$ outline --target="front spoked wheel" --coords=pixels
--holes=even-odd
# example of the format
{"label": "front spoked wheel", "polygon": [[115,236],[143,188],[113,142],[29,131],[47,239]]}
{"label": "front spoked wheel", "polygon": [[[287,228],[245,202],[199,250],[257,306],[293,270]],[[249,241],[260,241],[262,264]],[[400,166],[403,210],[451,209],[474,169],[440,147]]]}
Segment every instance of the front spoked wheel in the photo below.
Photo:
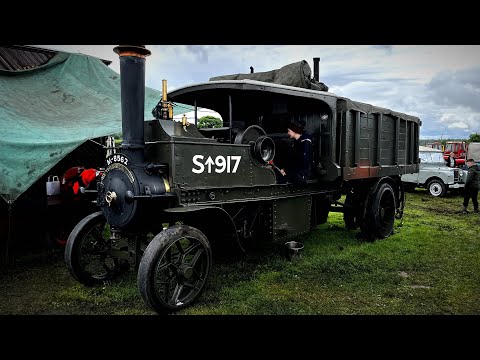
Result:
{"label": "front spoked wheel", "polygon": [[138,285],[141,296],[147,305],[159,313],[169,313],[186,307],[193,303],[201,294],[205,286],[210,270],[212,262],[212,254],[210,245],[205,235],[197,229],[186,225],[175,225],[161,232],[155,236],[146,249],[139,266],[138,275]]}
{"label": "front spoked wheel", "polygon": [[102,212],[96,212],[86,217],[77,224],[70,234],[68,238],[65,250],[65,260],[67,267],[74,278],[81,283],[85,285],[91,285],[115,278],[123,271],[127,268],[124,261],[114,258],[110,254],[110,231]]}

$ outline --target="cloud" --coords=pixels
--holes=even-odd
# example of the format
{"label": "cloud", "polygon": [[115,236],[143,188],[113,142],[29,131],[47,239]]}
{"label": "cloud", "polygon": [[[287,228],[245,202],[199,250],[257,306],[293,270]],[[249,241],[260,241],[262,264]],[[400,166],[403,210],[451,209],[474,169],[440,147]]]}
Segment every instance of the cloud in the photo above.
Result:
{"label": "cloud", "polygon": [[469,126],[462,122],[457,123],[449,124],[447,127],[450,129],[457,129],[455,128],[462,129],[468,129],[469,127]]}
{"label": "cloud", "polygon": [[203,46],[197,45],[186,45],[187,51],[188,51],[192,53],[200,63],[208,63],[208,49]]}
{"label": "cloud", "polygon": [[457,71],[448,71],[442,72],[434,76],[427,86],[428,90],[431,94],[432,99],[439,105],[456,106],[463,106],[474,111],[480,111],[480,67],[476,67]]}
{"label": "cloud", "polygon": [[440,118],[440,121],[444,127],[445,126],[450,129],[465,129],[473,133],[476,132],[480,132],[480,112],[473,112],[468,108],[460,106],[457,107],[448,109],[443,112]]}
{"label": "cloud", "polygon": [[393,46],[391,45],[374,45],[373,47],[378,49],[385,50],[386,53],[391,54],[392,54]]}
{"label": "cloud", "polygon": [[[199,119],[203,117],[204,116],[213,116],[222,119],[222,116],[218,113],[214,111],[207,109],[198,109],[197,112],[197,119]],[[182,118],[184,114],[187,118],[188,122],[193,123],[194,123],[195,115],[194,111],[191,111],[185,110],[185,113],[180,114],[173,117],[173,120],[178,121],[182,121]]]}
{"label": "cloud", "polygon": [[[206,82],[210,77],[228,74],[249,73],[251,65],[255,68],[255,72],[269,71],[305,59],[313,70],[313,57],[320,57],[320,80],[329,86],[332,93],[352,99],[416,116],[422,120],[420,137],[468,138],[468,131],[480,133],[480,46],[455,45],[451,46],[423,45],[244,45],[146,45],[153,54],[146,61],[146,85],[161,90],[162,79],[167,79],[169,91],[195,83]],[[115,45],[44,45],[47,47],[92,55],[112,61],[111,68],[119,73],[118,56],[112,52]]]}

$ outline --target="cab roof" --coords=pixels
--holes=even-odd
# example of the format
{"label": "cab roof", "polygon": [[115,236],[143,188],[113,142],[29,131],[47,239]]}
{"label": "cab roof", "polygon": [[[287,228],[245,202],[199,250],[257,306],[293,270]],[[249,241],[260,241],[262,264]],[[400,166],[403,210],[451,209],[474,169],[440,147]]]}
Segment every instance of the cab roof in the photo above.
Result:
{"label": "cab roof", "polygon": [[214,100],[211,98],[226,99],[227,95],[232,93],[232,91],[245,91],[273,93],[322,100],[333,99],[337,99],[337,110],[343,111],[354,110],[366,113],[371,113],[386,114],[412,121],[421,125],[421,120],[417,117],[398,112],[393,111],[389,109],[355,101],[337,95],[329,92],[284,85],[253,80],[218,80],[194,84],[182,87],[167,94],[170,101],[192,105],[198,97],[206,98],[210,99],[211,104],[200,104],[204,107],[215,106],[215,101],[226,101],[224,100]]}

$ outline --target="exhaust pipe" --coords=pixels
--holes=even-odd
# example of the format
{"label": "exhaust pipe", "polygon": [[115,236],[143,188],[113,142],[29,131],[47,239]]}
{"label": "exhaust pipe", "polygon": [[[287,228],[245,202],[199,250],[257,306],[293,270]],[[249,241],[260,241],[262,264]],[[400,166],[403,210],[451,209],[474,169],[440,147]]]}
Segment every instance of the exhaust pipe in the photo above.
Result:
{"label": "exhaust pipe", "polygon": [[314,59],[313,57],[314,67],[314,78],[318,83],[319,81],[319,65],[320,59],[319,57],[315,57]]}
{"label": "exhaust pipe", "polygon": [[120,59],[121,100],[122,118],[122,129],[123,139],[121,147],[123,154],[129,157],[133,161],[143,162],[144,156],[144,117],[145,95],[145,60],[151,53],[145,46],[129,45],[120,45],[114,48],[114,52],[118,54]]}

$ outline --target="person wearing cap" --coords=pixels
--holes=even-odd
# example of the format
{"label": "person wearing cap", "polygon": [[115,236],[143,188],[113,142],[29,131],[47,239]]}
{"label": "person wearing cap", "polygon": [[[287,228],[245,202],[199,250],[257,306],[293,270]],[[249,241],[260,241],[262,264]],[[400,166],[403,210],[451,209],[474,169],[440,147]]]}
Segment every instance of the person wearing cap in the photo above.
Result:
{"label": "person wearing cap", "polygon": [[477,198],[480,186],[480,168],[473,159],[467,159],[466,163],[468,167],[468,175],[465,183],[464,194],[463,210],[463,214],[468,214],[467,206],[471,197],[475,213],[479,212],[478,200]]}
{"label": "person wearing cap", "polygon": [[287,132],[290,138],[294,139],[290,149],[289,156],[285,168],[280,170],[281,175],[284,177],[280,182],[284,181],[295,184],[304,184],[311,175],[312,170],[313,152],[313,144],[310,135],[304,130],[305,122],[301,121],[291,121],[288,126]]}

